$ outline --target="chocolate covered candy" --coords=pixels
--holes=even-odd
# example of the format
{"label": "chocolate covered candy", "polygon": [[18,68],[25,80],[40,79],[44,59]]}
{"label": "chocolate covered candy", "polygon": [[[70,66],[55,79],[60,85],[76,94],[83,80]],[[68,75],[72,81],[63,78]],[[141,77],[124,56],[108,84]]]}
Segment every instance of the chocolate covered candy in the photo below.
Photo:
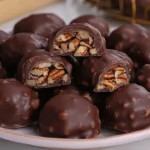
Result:
{"label": "chocolate covered candy", "polygon": [[15,25],[14,30],[14,34],[19,33],[25,32],[32,33],[36,34],[41,36],[48,37],[50,36],[65,25],[65,23],[61,18],[54,14],[50,13],[51,14],[35,14],[27,17],[21,20]]}
{"label": "chocolate covered candy", "polygon": [[93,26],[98,29],[103,37],[107,38],[109,31],[109,26],[107,22],[107,21],[102,18],[98,17],[100,16],[92,15],[84,15],[82,16],[81,16],[77,18],[76,18],[70,22],[72,23],[70,24],[77,23],[87,23]]}
{"label": "chocolate covered candy", "polygon": [[57,32],[57,33],[54,38],[50,38],[49,41],[49,50],[51,54],[51,55],[55,56],[56,55],[66,56],[70,56],[70,55],[83,57],[90,56],[98,56],[102,55],[105,51],[105,39],[103,38],[98,30],[89,24],[85,23],[80,23],[76,24],[73,24],[66,26]]}
{"label": "chocolate covered candy", "polygon": [[[90,88],[94,89],[95,92],[111,92],[115,90],[121,86],[129,83],[131,76],[131,72],[132,70],[129,62],[128,61],[128,56],[123,54],[122,57],[118,55],[122,55],[121,54],[117,55],[114,50],[114,53],[113,50],[107,50],[107,52],[100,57],[91,57],[83,60],[82,64],[81,65],[78,69],[78,72],[76,72],[75,78],[78,84],[84,87]],[[124,59],[121,58],[125,57],[124,58]]]}
{"label": "chocolate covered candy", "polygon": [[137,24],[126,24],[128,25],[124,25],[118,28],[111,33],[107,40],[107,48],[114,49],[121,51],[128,54],[128,52],[134,43],[137,42],[141,35],[142,36],[143,34],[147,34],[147,30],[141,26]]}
{"label": "chocolate covered candy", "polygon": [[26,33],[21,33],[13,36],[6,41],[1,45],[0,52],[0,59],[1,61],[3,66],[11,72],[15,72],[19,62],[24,55],[31,51],[34,51],[40,49],[45,49],[47,46],[47,39],[39,36],[37,35]]}
{"label": "chocolate covered candy", "polygon": [[53,93],[52,91],[53,94],[51,95],[55,96],[59,94],[69,93],[73,92],[72,93],[78,94],[88,99],[91,103],[95,104],[98,103],[99,99],[99,95],[96,93],[89,90],[82,89],[78,87],[73,83],[71,84],[66,86],[62,86],[58,87],[52,89]]}
{"label": "chocolate covered candy", "polygon": [[140,36],[138,41],[139,42],[137,42],[133,44],[131,49],[129,50],[128,54],[133,61],[134,63],[134,69],[137,70],[143,67],[143,65],[148,64],[150,64],[150,49],[149,51],[150,45],[150,36],[149,35],[145,36],[140,38]]}
{"label": "chocolate covered candy", "polygon": [[39,119],[39,122],[40,132],[42,136],[51,137],[75,138],[91,138],[96,136],[100,133],[101,129],[101,126],[99,118],[99,113],[98,109],[85,98],[75,93],[72,92],[68,93],[60,94],[50,99],[50,100],[45,106],[41,112]]}
{"label": "chocolate covered candy", "polygon": [[1,44],[5,41],[10,37],[7,33],[1,30],[0,31],[0,44]]}
{"label": "chocolate covered candy", "polygon": [[0,126],[6,128],[18,128],[26,126],[34,122],[36,117],[37,110],[39,106],[39,100],[37,94],[31,89],[19,82],[14,79],[1,79],[0,82],[0,122]]}
{"label": "chocolate covered candy", "polygon": [[137,84],[139,84],[146,88],[150,93],[150,64],[147,64],[143,66],[138,72],[136,76],[136,80]]}
{"label": "chocolate covered candy", "polygon": [[61,57],[51,57],[49,52],[43,50],[40,50],[36,51],[30,52],[26,55],[25,55],[19,64],[17,75],[20,81],[22,81],[24,84],[34,88],[46,88],[58,86],[63,85],[67,85],[71,83],[71,78],[72,66],[68,61]]}
{"label": "chocolate covered candy", "polygon": [[105,108],[105,115],[103,121],[103,125],[108,128],[120,131],[124,133],[131,132],[143,129],[150,126],[150,93],[144,88],[143,87],[136,84],[130,84],[123,87],[122,87],[113,93],[112,94],[111,96],[106,99]]}

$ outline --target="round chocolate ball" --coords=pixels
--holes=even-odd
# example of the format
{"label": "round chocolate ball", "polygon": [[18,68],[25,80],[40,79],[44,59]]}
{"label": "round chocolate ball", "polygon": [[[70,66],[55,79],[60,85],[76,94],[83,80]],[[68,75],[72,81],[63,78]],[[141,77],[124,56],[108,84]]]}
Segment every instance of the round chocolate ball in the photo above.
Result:
{"label": "round chocolate ball", "polygon": [[146,128],[150,126],[150,93],[143,87],[136,84],[130,84],[123,87],[122,87],[113,93],[106,99],[105,104],[105,112],[103,120],[103,123],[104,127],[112,129],[125,133],[131,132],[139,130]]}
{"label": "round chocolate ball", "polygon": [[97,108],[85,98],[75,93],[72,92],[68,93],[60,94],[49,100],[49,101],[45,106],[41,112],[39,119],[39,122],[40,132],[42,136],[50,137],[75,138],[91,138],[96,136],[100,133],[101,129],[101,126],[99,118],[99,112]]}
{"label": "round chocolate ball", "polygon": [[18,64],[23,56],[28,53],[28,52],[33,51],[40,49],[45,49],[47,46],[47,39],[43,37],[41,37],[37,35],[26,33],[21,33],[13,36],[3,43],[1,44],[0,51],[0,59],[2,63],[3,66],[9,71],[15,72]]}
{"label": "round chocolate ball", "polygon": [[39,100],[37,94],[31,89],[19,82],[14,79],[1,79],[0,82],[0,126],[6,128],[18,128],[26,126],[36,121],[36,116],[37,110],[39,106]]}
{"label": "round chocolate ball", "polygon": [[15,25],[14,30],[14,34],[19,33],[25,32],[29,33],[33,33],[37,35],[43,36],[44,37],[48,37],[50,36],[65,25],[65,23],[61,18],[54,14],[50,13],[48,14],[34,14],[25,18],[21,20]]}
{"label": "round chocolate ball", "polygon": [[109,33],[109,26],[107,21],[103,19],[98,16],[94,15],[83,15],[85,16],[81,16],[71,21],[71,24],[76,23],[87,23],[93,26],[98,29],[103,37],[107,38],[107,37]]}

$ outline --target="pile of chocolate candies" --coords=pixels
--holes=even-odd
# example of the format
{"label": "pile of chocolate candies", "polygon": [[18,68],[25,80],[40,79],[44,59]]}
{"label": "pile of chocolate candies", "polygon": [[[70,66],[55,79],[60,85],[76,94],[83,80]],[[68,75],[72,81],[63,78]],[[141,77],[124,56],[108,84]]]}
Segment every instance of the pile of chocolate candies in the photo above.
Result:
{"label": "pile of chocolate candies", "polygon": [[92,138],[98,136],[101,132],[101,125],[106,128],[124,133],[132,132],[146,128],[150,126],[150,48],[150,32],[141,26],[136,24],[130,24],[124,25],[115,30],[108,37],[109,31],[109,27],[107,22],[98,16],[90,15],[82,16],[75,19],[68,25],[60,18],[54,14],[35,14],[21,20],[14,26],[13,35],[9,35],[1,30],[0,33],[0,100],[0,127],[15,129],[24,127],[33,124],[39,129],[39,135],[47,137],[70,138]]}

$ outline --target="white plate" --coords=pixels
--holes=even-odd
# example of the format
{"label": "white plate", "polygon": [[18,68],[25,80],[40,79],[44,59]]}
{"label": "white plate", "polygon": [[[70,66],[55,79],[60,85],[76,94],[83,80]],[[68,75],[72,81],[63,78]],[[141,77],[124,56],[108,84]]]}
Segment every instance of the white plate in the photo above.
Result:
{"label": "white plate", "polygon": [[[22,129],[15,130],[11,130],[0,128],[0,138],[14,142],[31,145],[34,146],[47,148],[51,148],[72,149],[84,149],[89,148],[87,149],[99,148],[103,148],[120,145],[129,143],[137,141],[148,138],[150,137],[150,128],[140,131],[128,134],[121,135],[116,132],[113,132],[109,130],[103,130],[99,137],[98,138],[90,139],[70,139],[50,138],[39,137],[32,126],[31,127],[27,127]],[[69,2],[66,9],[63,3],[58,4],[60,5],[56,5],[52,7],[48,7],[39,11],[33,12],[34,13],[54,12],[55,13],[63,18],[66,22],[70,22],[70,20],[74,18],[80,14],[82,14],[82,10],[84,13],[83,6],[80,10],[78,9],[74,10],[70,7],[69,6]],[[17,21],[23,17],[20,17],[18,18],[0,26],[0,28],[8,32],[12,30],[12,27],[15,23]],[[111,26],[111,30],[112,30],[123,23],[118,21],[118,22],[111,20],[107,20],[109,21]],[[68,12],[69,8],[70,10],[68,14]],[[66,13],[65,9],[66,10],[68,11]],[[87,8],[84,9],[88,10]]]}
{"label": "white plate", "polygon": [[109,131],[111,130],[103,130],[99,137],[92,139],[72,139],[52,138],[47,138],[38,136],[38,134],[37,134],[32,126],[24,128],[23,129],[11,130],[0,128],[0,138],[14,142],[20,143],[22,144],[26,144],[39,147],[48,148],[52,148],[71,149],[84,149],[89,148],[87,149],[94,148],[103,148],[108,147],[125,144],[148,138],[150,137],[150,128],[136,132],[128,134],[124,134],[120,135],[115,132]]}

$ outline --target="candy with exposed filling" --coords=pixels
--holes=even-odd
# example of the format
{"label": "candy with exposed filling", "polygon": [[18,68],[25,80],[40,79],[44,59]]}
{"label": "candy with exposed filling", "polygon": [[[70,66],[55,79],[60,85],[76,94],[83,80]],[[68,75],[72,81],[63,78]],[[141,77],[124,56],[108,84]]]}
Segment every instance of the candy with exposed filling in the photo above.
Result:
{"label": "candy with exposed filling", "polygon": [[77,24],[73,24],[66,26],[57,32],[57,34],[49,39],[49,50],[51,54],[51,55],[56,56],[54,55],[68,56],[72,55],[73,56],[81,57],[94,56],[98,56],[102,55],[105,51],[105,39],[102,37],[100,32],[95,28],[89,24],[85,23],[79,23]]}
{"label": "candy with exposed filling", "polygon": [[52,57],[49,52],[42,50],[37,50],[39,51],[30,52],[26,55],[23,58],[19,64],[18,70],[17,73],[18,79],[24,83],[24,84],[34,88],[46,88],[64,85],[67,85],[71,83],[71,79],[72,65],[63,58],[61,57]]}

